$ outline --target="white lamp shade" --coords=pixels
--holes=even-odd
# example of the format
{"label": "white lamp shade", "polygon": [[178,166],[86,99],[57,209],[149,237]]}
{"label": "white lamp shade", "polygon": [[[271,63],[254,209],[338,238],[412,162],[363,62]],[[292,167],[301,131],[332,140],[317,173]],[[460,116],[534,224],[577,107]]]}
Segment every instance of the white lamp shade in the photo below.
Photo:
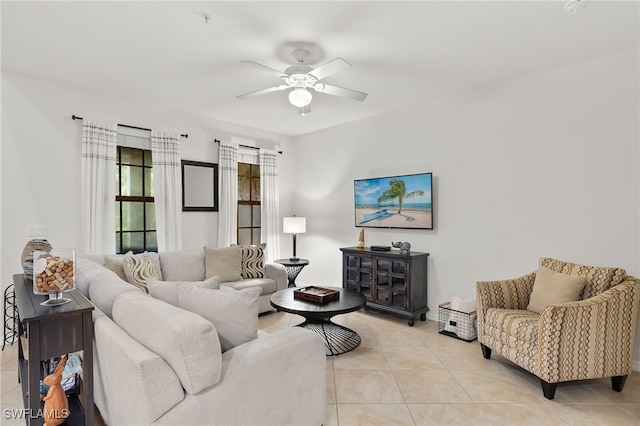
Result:
{"label": "white lamp shade", "polygon": [[283,217],[283,232],[293,234],[306,233],[306,218],[302,217]]}
{"label": "white lamp shade", "polygon": [[297,107],[301,108],[309,105],[312,99],[312,94],[308,91],[303,88],[296,88],[290,92],[288,97],[291,104]]}

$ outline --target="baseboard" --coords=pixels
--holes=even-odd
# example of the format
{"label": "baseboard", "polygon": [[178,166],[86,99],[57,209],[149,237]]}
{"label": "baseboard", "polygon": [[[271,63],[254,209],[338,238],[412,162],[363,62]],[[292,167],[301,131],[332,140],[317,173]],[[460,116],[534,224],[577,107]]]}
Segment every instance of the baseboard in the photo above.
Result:
{"label": "baseboard", "polygon": [[640,372],[640,360],[634,360],[632,364],[632,370],[638,372]]}

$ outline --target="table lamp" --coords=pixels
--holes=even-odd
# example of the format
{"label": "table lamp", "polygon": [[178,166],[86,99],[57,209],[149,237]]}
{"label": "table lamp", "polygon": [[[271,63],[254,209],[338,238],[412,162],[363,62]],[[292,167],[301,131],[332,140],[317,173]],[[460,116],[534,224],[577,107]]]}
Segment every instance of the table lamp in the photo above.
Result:
{"label": "table lamp", "polygon": [[306,233],[306,218],[302,217],[292,217],[283,217],[283,233],[289,233],[293,235],[293,257],[290,258],[291,261],[295,261],[300,259],[296,255],[296,235],[300,233]]}

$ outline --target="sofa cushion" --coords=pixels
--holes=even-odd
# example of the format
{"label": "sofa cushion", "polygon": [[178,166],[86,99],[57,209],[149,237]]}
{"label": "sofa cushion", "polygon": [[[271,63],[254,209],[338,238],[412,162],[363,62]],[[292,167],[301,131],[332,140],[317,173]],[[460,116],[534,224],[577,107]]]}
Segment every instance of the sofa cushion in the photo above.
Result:
{"label": "sofa cushion", "polygon": [[534,312],[541,313],[548,305],[559,304],[579,300],[580,295],[586,283],[586,277],[568,275],[553,271],[544,267],[540,267],[536,273],[533,288],[527,309]]}
{"label": "sofa cushion", "polygon": [[258,245],[230,245],[233,247],[240,247],[242,251],[241,268],[241,275],[243,279],[252,278],[264,278],[266,274],[264,262],[264,250],[266,247],[266,242]]}
{"label": "sofa cushion", "polygon": [[489,308],[486,313],[484,328],[484,333],[488,335],[496,344],[495,349],[506,356],[516,354],[520,357],[535,353],[538,349],[538,337],[540,330],[540,315],[532,311],[493,308]]}
{"label": "sofa cushion", "polygon": [[253,279],[244,279],[237,281],[224,283],[225,286],[232,288],[235,290],[242,290],[248,288],[258,287],[261,288],[261,294],[270,294],[276,292],[276,283],[274,279],[268,278],[255,278]]}
{"label": "sofa cushion", "polygon": [[185,393],[178,377],[175,372],[160,356],[139,343],[113,321],[103,315],[94,319],[94,401],[100,409],[105,422],[96,422],[96,424],[121,425],[149,425],[184,399]]}
{"label": "sofa cushion", "polygon": [[89,294],[90,301],[111,318],[114,304],[117,297],[122,294],[131,292],[138,293],[142,293],[141,289],[121,280],[115,276],[111,279],[101,278],[91,284]]}
{"label": "sofa cushion", "polygon": [[86,296],[91,300],[91,302],[105,314],[111,318],[112,316],[112,310],[115,298],[122,293],[129,292],[140,292],[140,289],[120,279],[115,273],[100,265],[87,259],[78,257],[76,260],[76,287]]}
{"label": "sofa cushion", "polygon": [[167,252],[160,252],[159,255],[162,274],[164,280],[171,281],[201,281],[205,279],[205,266],[203,250],[199,248]]}
{"label": "sofa cushion", "polygon": [[128,281],[124,270],[123,261],[123,255],[107,255],[104,260],[105,262],[105,267],[110,270],[117,274],[123,281]]}
{"label": "sofa cushion", "polygon": [[105,263],[105,257],[104,255],[96,254],[80,254],[76,253],[76,259],[82,258],[93,261],[94,262],[100,265],[104,265]]}
{"label": "sofa cushion", "polygon": [[179,306],[178,291],[178,285],[180,284],[191,285],[196,287],[212,289],[220,289],[220,281],[219,277],[215,276],[206,280],[200,281],[162,281],[151,279],[147,279],[147,285],[149,290],[149,294],[153,297],[175,306]]}
{"label": "sofa cushion", "polygon": [[238,281],[242,279],[241,272],[241,268],[242,250],[238,247],[213,248],[203,247],[205,259],[205,277],[209,278],[215,275],[219,276],[222,282]]}
{"label": "sofa cushion", "polygon": [[84,256],[78,255],[76,258],[76,269],[75,288],[81,292],[84,296],[89,297],[89,288],[93,279],[93,277],[97,272],[102,270],[101,263],[97,263],[93,260],[89,259]]}
{"label": "sofa cushion", "polygon": [[139,292],[124,293],[117,297],[113,307],[113,320],[131,336],[143,345],[160,356],[173,368],[186,392],[192,394],[199,392],[215,384],[220,380],[222,363],[220,343],[216,330],[212,324],[197,314],[176,307]]}
{"label": "sofa cushion", "polygon": [[158,253],[149,252],[145,252],[135,255],[130,251],[123,256],[123,268],[128,282],[138,287],[148,293],[146,282],[149,279],[163,280],[159,257]]}
{"label": "sofa cushion", "polygon": [[258,300],[261,290],[255,287],[239,291],[225,291],[204,289],[182,284],[178,285],[179,307],[198,314],[212,323],[217,331],[223,352],[244,343],[257,338],[258,322]]}

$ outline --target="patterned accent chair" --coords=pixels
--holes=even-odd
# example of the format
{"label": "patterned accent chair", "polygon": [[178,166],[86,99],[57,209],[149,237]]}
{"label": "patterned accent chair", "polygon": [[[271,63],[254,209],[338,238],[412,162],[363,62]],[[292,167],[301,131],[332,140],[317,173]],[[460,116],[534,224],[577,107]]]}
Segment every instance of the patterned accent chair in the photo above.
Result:
{"label": "patterned accent chair", "polygon": [[477,316],[478,338],[485,359],[490,359],[493,350],[538,377],[541,381],[544,397],[553,400],[558,382],[610,377],[613,389],[620,392],[631,369],[632,358],[640,305],[640,279],[626,275],[625,271],[619,268],[586,266],[542,257],[538,265],[559,273],[586,278],[586,283],[578,301],[547,306],[540,314],[527,310],[535,279],[536,272],[511,280],[477,282]]}

